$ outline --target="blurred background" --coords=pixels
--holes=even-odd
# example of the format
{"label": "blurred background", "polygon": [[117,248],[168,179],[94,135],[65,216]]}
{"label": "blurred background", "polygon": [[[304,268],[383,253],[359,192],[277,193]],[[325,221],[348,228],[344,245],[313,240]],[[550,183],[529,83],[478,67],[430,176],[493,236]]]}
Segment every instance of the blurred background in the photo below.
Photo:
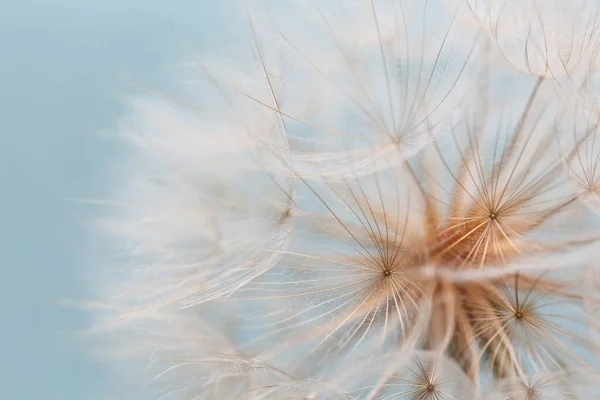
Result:
{"label": "blurred background", "polygon": [[111,183],[106,171],[119,149],[119,142],[111,136],[122,113],[126,94],[135,91],[134,85],[161,86],[170,80],[173,66],[189,48],[201,50],[208,48],[219,36],[219,21],[226,20],[229,2],[208,0],[6,0],[0,2],[0,178],[2,185],[0,231],[2,277],[0,281],[1,328],[0,333],[0,398],[15,400],[120,399],[119,391],[106,366],[88,357],[81,333],[89,324],[85,312],[69,305],[86,296],[85,274],[90,219],[97,211],[93,206],[72,202],[70,198],[104,198]]}

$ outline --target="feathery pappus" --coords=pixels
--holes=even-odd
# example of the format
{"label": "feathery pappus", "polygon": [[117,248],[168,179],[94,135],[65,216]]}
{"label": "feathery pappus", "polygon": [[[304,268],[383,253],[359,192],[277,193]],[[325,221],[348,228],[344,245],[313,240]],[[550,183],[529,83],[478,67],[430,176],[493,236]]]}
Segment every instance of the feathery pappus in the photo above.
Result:
{"label": "feathery pappus", "polygon": [[596,86],[600,51],[600,4],[590,0],[245,0],[238,10],[240,52],[188,63],[197,77],[184,94],[151,93],[131,100],[131,113],[118,128],[131,149],[109,200],[112,212],[100,225],[110,242],[112,268],[101,271],[91,312],[97,317],[96,332],[106,340],[111,363],[128,362],[140,391],[150,398],[192,400],[358,399],[371,400],[571,400],[600,398],[600,242],[600,136],[600,87]]}

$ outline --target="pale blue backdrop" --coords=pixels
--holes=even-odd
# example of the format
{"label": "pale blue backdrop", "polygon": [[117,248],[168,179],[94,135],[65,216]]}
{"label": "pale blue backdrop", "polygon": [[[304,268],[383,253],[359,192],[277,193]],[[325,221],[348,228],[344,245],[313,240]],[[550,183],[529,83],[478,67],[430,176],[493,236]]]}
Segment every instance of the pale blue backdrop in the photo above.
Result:
{"label": "pale blue backdrop", "polygon": [[[0,398],[14,400],[93,400],[118,398],[105,367],[84,357],[85,346],[75,334],[87,325],[83,311],[63,306],[64,300],[81,298],[84,294],[82,265],[85,259],[86,221],[95,212],[90,207],[66,201],[70,197],[101,197],[110,183],[104,171],[118,148],[115,142],[101,138],[98,132],[110,132],[120,115],[123,96],[130,88],[125,83],[159,84],[167,79],[166,72],[184,46],[207,46],[220,28],[215,13],[227,13],[227,3],[203,0],[0,0],[0,223],[0,255],[2,275],[0,279]],[[216,2],[220,5],[221,11],[213,9]]]}

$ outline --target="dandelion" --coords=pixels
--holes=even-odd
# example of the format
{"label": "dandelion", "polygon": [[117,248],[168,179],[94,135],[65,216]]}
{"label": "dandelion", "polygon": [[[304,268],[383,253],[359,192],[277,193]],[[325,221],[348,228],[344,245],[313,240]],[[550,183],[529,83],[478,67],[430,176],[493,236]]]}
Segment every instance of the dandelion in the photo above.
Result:
{"label": "dandelion", "polygon": [[[255,324],[248,345],[268,346],[272,358],[294,349],[299,358],[286,367],[300,374],[327,367],[372,342],[391,347],[398,341],[450,353],[473,380],[479,380],[480,366],[487,364],[496,377],[554,368],[568,358],[577,364],[586,364],[576,356],[567,355],[575,348],[590,348],[591,342],[560,328],[564,321],[585,326],[586,319],[577,281],[568,282],[557,270],[551,274],[532,265],[587,244],[591,238],[568,232],[568,218],[576,217],[577,195],[571,191],[555,147],[554,126],[539,123],[548,108],[534,110],[533,99],[538,89],[535,84],[510,122],[508,111],[501,107],[502,113],[483,114],[484,103],[465,116],[463,129],[456,128],[447,138],[456,154],[446,155],[437,139],[404,167],[341,183],[316,184],[303,181],[307,191],[317,199],[305,209],[299,208],[289,248],[281,262],[234,294],[240,301],[290,303],[278,311],[264,313],[265,322]],[[515,270],[509,268],[521,259],[523,265]],[[569,265],[572,274],[577,274],[577,264]],[[554,310],[551,306],[561,304],[563,310]],[[574,308],[580,314],[568,316]]]}
{"label": "dandelion", "polygon": [[[157,387],[160,399],[366,399],[370,400],[583,399],[596,394],[598,273],[590,258],[598,238],[589,209],[597,210],[598,114],[591,88],[597,48],[596,7],[583,1],[569,6],[558,1],[543,7],[536,2],[358,0],[347,2],[326,1],[249,2],[248,33],[254,68],[238,77],[219,60],[223,76],[202,65],[207,100],[145,100],[134,103],[135,117],[120,128],[136,147],[133,168],[127,172],[116,217],[106,225],[124,255],[124,279],[106,288],[101,310],[111,312],[104,332],[116,335],[116,349],[128,349],[125,356],[150,364],[149,386]],[[586,9],[585,19],[559,25],[556,17]],[[506,30],[507,21],[515,21],[517,30]],[[460,23],[476,16],[474,26]]]}

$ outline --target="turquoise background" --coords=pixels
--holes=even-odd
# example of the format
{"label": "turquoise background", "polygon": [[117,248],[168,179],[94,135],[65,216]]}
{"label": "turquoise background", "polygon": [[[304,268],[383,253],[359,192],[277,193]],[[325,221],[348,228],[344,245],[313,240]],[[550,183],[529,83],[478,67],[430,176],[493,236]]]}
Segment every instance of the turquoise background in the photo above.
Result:
{"label": "turquoise background", "polygon": [[0,398],[15,400],[88,400],[121,398],[108,368],[85,355],[87,346],[79,333],[89,325],[84,311],[67,305],[85,297],[86,289],[84,282],[90,219],[99,211],[95,207],[70,201],[72,197],[104,198],[111,183],[106,170],[119,151],[119,144],[110,134],[122,112],[125,96],[134,90],[131,84],[160,85],[169,80],[167,71],[190,45],[199,49],[209,45],[220,29],[218,15],[227,16],[227,2],[200,0],[46,0],[0,1],[0,178],[3,187],[0,196],[0,251],[2,274],[0,281]]}

